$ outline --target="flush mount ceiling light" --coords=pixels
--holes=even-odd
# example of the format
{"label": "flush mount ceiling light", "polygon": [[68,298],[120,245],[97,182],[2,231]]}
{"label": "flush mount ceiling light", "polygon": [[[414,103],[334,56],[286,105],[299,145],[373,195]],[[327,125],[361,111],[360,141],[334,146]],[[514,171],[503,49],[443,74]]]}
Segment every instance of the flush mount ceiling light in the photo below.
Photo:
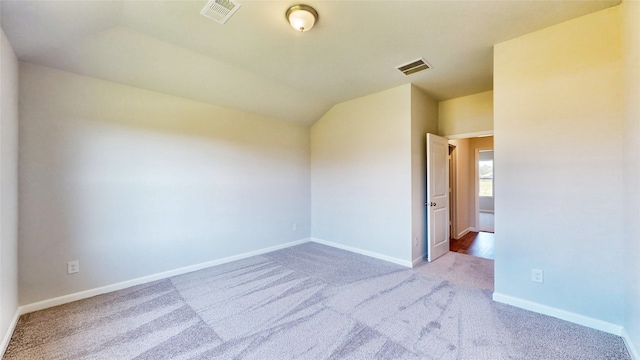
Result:
{"label": "flush mount ceiling light", "polygon": [[311,7],[307,5],[296,5],[289,8],[286,13],[286,17],[289,22],[294,29],[298,31],[302,32],[310,30],[318,19],[318,14],[316,10]]}

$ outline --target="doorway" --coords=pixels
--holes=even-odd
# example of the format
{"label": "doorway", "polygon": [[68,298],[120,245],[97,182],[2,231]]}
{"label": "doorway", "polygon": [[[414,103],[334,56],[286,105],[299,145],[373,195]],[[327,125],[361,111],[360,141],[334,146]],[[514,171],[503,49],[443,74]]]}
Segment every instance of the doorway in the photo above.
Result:
{"label": "doorway", "polygon": [[450,251],[458,252],[489,259],[493,259],[494,247],[494,224],[495,208],[493,198],[494,193],[493,174],[493,136],[466,138],[449,140],[450,148],[450,206],[451,212],[450,235]]}
{"label": "doorway", "polygon": [[493,167],[493,150],[484,150],[478,149],[476,153],[477,176],[476,187],[477,185],[476,198],[476,207],[477,205],[476,218],[477,230],[481,232],[487,232],[494,233],[494,211],[495,207],[494,196]]}

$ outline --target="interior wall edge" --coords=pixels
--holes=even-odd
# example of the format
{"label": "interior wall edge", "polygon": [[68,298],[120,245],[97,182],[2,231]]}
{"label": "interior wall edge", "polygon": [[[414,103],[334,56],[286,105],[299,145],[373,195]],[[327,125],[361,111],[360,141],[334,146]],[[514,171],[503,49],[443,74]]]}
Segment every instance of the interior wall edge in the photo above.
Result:
{"label": "interior wall edge", "polygon": [[8,347],[10,341],[16,328],[19,318],[21,315],[21,309],[22,308],[18,307],[15,312],[11,322],[8,327],[0,343],[0,358],[3,357]]}
{"label": "interior wall edge", "polygon": [[415,267],[421,263],[421,262],[426,261],[427,257],[427,254],[420,256],[414,259],[413,259],[411,268]]}
{"label": "interior wall edge", "polygon": [[640,360],[640,350],[636,349],[630,336],[627,332],[625,328],[623,326],[621,336],[632,359],[633,360]]}
{"label": "interior wall edge", "polygon": [[0,160],[0,323],[0,356],[5,351],[17,321],[16,312],[19,306],[18,267],[18,190],[19,182],[18,177],[19,157],[18,153],[19,101],[19,61],[11,44],[5,35],[4,29],[0,29]]}

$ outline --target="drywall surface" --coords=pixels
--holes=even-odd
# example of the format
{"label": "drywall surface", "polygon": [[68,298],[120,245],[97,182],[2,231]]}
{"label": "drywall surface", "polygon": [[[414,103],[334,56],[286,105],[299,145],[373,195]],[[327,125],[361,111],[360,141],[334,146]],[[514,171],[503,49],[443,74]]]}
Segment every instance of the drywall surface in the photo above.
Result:
{"label": "drywall surface", "polygon": [[486,196],[480,196],[479,199],[479,208],[480,212],[484,212],[493,213],[494,211],[494,197]]}
{"label": "drywall surface", "polygon": [[470,171],[473,160],[470,161],[469,153],[470,155],[469,139],[458,139],[454,140],[449,140],[449,143],[455,146],[455,173],[454,177],[455,195],[455,222],[454,220],[451,237],[458,239],[475,228],[475,216],[472,217],[474,209],[473,194],[470,190],[473,185],[473,173]]}
{"label": "drywall surface", "polygon": [[18,307],[18,197],[18,77],[19,67],[17,58],[4,32],[0,31],[0,74],[1,78],[0,87],[0,204],[0,356],[4,351],[2,341],[9,331]]}
{"label": "drywall surface", "polygon": [[382,255],[407,262],[411,262],[411,222],[412,218],[411,185],[411,85],[405,85],[336,105],[311,127],[311,139],[312,237]]}
{"label": "drywall surface", "polygon": [[[495,293],[575,314],[581,319],[594,324],[622,325],[624,304],[623,269],[623,152],[623,88],[621,72],[622,62],[620,39],[620,8],[616,7],[594,13],[496,45],[494,49],[494,72],[496,203]],[[532,268],[544,270],[544,284],[530,281]]]}
{"label": "drywall surface", "polygon": [[640,207],[640,64],[640,2],[634,1],[623,1],[621,7],[624,16],[623,21],[623,48],[626,58],[624,78],[626,79],[626,102],[624,150],[625,167],[624,171],[625,183],[624,197],[625,201],[624,219],[625,231],[624,239],[625,255],[625,300],[626,306],[624,326],[635,352],[636,357],[640,359],[640,260]]}
{"label": "drywall surface", "polygon": [[[240,254],[310,237],[310,166],[309,128],[251,114],[21,62],[20,71],[20,302],[24,304]],[[67,275],[67,261],[80,260],[80,273]]]}
{"label": "drywall surface", "polygon": [[476,94],[439,102],[439,116],[438,129],[440,135],[447,137],[458,135],[482,133],[491,133],[493,129],[493,90]]}
{"label": "drywall surface", "polygon": [[426,133],[437,134],[438,116],[438,103],[432,99],[417,87],[412,85],[411,90],[411,174],[412,193],[411,195],[412,209],[412,259],[414,263],[420,260],[426,255],[427,249],[427,229],[426,225],[427,217],[427,211],[424,203],[427,201],[426,196]]}
{"label": "drywall surface", "polygon": [[474,162],[475,160],[475,153],[479,150],[492,150],[494,147],[494,137],[492,136],[488,136],[484,137],[477,137],[469,139],[471,148],[470,150],[474,156]]}

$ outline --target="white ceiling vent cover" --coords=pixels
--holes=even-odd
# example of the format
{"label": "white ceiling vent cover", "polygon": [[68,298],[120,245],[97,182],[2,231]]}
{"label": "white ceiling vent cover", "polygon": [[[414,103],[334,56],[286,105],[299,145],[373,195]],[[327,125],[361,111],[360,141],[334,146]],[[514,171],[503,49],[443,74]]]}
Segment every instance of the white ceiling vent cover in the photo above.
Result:
{"label": "white ceiling vent cover", "polygon": [[403,65],[397,67],[397,69],[407,76],[424,70],[430,69],[432,67],[422,58],[419,59],[414,61],[410,63]]}
{"label": "white ceiling vent cover", "polygon": [[210,0],[203,9],[200,13],[204,16],[209,18],[219,23],[223,24],[240,8],[240,4],[234,1],[230,0]]}

